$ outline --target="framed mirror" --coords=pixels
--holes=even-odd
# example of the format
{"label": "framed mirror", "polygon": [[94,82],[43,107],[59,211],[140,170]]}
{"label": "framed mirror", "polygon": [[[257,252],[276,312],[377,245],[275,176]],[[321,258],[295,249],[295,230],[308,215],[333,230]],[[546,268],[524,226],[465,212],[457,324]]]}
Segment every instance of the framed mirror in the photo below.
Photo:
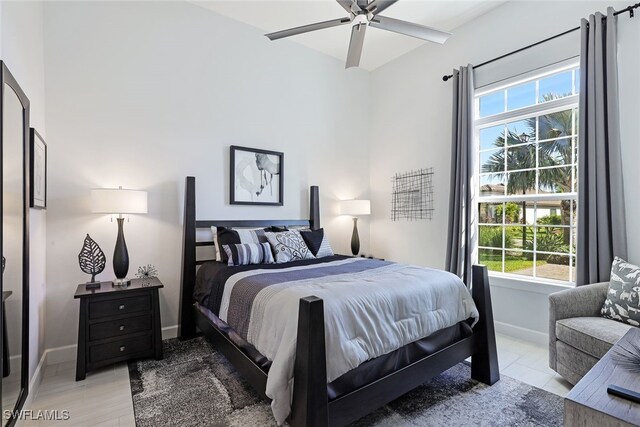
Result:
{"label": "framed mirror", "polygon": [[0,233],[0,251],[2,255],[2,274],[0,278],[0,290],[2,294],[2,303],[0,307],[0,330],[2,334],[0,341],[0,370],[2,374],[0,392],[2,406],[3,422],[10,426],[16,423],[16,413],[22,408],[28,393],[29,336],[29,246],[28,242],[29,186],[29,101],[15,79],[4,63],[0,61],[2,84],[0,88],[0,133],[1,173],[2,177],[0,215],[2,219],[2,227]]}

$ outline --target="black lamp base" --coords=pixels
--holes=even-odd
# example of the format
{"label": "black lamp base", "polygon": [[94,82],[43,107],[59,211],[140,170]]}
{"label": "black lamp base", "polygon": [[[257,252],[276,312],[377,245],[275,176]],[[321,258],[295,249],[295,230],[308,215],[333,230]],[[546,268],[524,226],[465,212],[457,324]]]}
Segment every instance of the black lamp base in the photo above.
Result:
{"label": "black lamp base", "polygon": [[351,244],[351,249],[353,256],[357,256],[360,251],[360,244],[358,231],[357,226],[357,221],[358,219],[354,217],[353,219],[354,223],[353,231],[352,235]]}
{"label": "black lamp base", "polygon": [[124,283],[128,280],[126,278],[129,268],[129,259],[128,252],[123,232],[123,228],[124,218],[117,218],[118,226],[118,232],[116,244],[113,257],[113,265],[114,273],[117,279],[114,283],[114,286],[124,286],[122,285],[116,285],[115,282]]}

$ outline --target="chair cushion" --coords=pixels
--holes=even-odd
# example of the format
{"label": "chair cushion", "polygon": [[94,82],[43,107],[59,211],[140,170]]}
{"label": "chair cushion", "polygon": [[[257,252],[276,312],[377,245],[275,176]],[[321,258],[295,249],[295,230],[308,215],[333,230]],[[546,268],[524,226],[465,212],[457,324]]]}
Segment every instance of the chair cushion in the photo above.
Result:
{"label": "chair cushion", "polygon": [[617,341],[633,326],[601,317],[577,317],[559,320],[556,323],[556,335],[558,339],[581,351],[597,358],[602,358]]}

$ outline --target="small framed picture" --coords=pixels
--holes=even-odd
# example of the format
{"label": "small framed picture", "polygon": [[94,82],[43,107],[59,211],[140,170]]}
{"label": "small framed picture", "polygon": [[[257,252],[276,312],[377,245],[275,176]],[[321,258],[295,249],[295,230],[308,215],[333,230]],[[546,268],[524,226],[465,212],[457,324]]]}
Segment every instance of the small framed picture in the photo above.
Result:
{"label": "small framed picture", "polygon": [[31,128],[30,131],[30,208],[46,209],[47,205],[47,146],[41,135],[35,129]]}
{"label": "small framed picture", "polygon": [[230,203],[237,205],[268,205],[283,206],[284,180],[283,176],[284,164],[284,154],[279,152],[236,146],[230,146]]}

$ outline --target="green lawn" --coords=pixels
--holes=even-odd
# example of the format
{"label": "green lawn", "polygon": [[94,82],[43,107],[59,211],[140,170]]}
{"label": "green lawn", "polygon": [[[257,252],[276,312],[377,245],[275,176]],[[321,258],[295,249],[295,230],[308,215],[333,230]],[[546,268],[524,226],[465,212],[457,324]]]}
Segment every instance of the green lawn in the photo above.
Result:
{"label": "green lawn", "polygon": [[[505,262],[505,268],[504,272],[512,272],[522,270],[533,267],[533,260],[528,260],[521,257],[506,257]],[[502,263],[499,256],[481,254],[479,262],[487,266],[489,270],[496,271],[502,271]],[[547,262],[543,260],[539,260],[536,262],[537,266],[545,265]]]}

